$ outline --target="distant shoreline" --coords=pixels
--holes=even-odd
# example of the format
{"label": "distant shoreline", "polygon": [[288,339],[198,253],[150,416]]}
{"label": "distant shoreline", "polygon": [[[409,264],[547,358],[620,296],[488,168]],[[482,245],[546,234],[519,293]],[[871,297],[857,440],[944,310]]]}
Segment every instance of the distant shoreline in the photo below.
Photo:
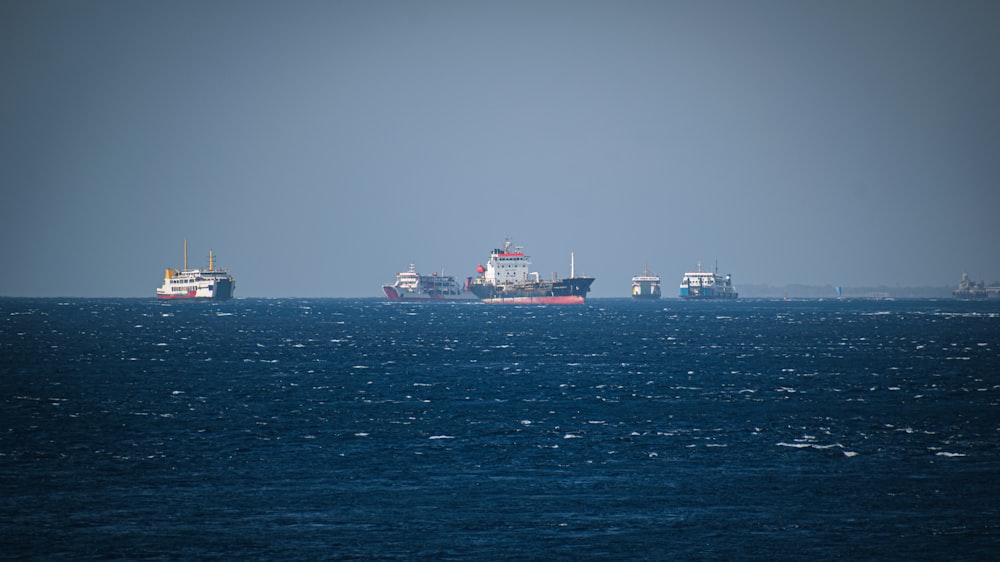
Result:
{"label": "distant shoreline", "polygon": [[920,286],[912,287],[879,285],[881,286],[841,287],[841,295],[837,294],[836,286],[831,285],[819,286],[796,284],[792,284],[781,287],[765,285],[743,284],[737,287],[741,297],[754,298],[835,298],[839,297],[846,298],[952,298],[955,286]]}

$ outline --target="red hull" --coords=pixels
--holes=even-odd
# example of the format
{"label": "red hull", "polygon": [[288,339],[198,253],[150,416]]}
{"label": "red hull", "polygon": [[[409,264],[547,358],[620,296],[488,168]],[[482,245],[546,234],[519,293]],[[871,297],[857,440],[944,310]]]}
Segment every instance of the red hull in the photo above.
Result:
{"label": "red hull", "polygon": [[173,300],[188,299],[192,299],[199,298],[196,295],[196,291],[189,291],[188,293],[182,294],[174,294],[166,295],[158,294],[157,298],[161,300]]}
{"label": "red hull", "polygon": [[567,296],[524,297],[500,298],[483,299],[483,302],[489,304],[585,304],[585,297],[577,295],[569,295]]}

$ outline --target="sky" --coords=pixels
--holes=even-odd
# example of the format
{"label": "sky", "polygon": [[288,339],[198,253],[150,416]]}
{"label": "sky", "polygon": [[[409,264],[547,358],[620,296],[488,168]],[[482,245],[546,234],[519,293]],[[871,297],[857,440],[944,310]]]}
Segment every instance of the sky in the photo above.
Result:
{"label": "sky", "polygon": [[595,276],[591,297],[625,297],[645,265],[663,278],[665,296],[699,263],[733,275],[734,285],[955,286],[965,270],[975,279],[1000,280],[1000,32],[1000,3],[993,1],[726,1],[388,1],[68,1],[0,1],[0,296],[153,297],[166,268],[180,268],[187,238],[189,267],[206,266],[210,250],[237,280],[237,297],[374,297],[408,265],[465,278],[508,238],[527,253],[542,276],[568,275],[573,251],[577,274]]}

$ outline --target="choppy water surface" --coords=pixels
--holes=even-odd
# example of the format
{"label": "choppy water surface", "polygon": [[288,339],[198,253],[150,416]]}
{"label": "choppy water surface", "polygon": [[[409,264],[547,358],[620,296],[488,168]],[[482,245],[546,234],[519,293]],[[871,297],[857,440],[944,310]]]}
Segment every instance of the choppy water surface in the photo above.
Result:
{"label": "choppy water surface", "polygon": [[978,559],[996,556],[1000,536],[1000,303],[943,301],[743,301],[724,303],[593,301],[586,306],[502,307],[477,304],[403,305],[375,300],[240,300],[219,304],[161,303],[150,300],[0,300],[0,550],[6,559],[579,559]]}

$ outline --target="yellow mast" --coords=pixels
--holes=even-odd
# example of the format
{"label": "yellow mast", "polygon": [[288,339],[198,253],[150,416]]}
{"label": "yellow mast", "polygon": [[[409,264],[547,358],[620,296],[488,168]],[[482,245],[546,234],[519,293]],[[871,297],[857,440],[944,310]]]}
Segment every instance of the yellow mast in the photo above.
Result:
{"label": "yellow mast", "polygon": [[213,270],[214,268],[214,257],[213,252],[210,248],[210,253],[209,270]]}
{"label": "yellow mast", "polygon": [[183,266],[183,270],[187,270],[188,269],[187,262],[187,241],[185,236],[184,241],[184,255]]}

